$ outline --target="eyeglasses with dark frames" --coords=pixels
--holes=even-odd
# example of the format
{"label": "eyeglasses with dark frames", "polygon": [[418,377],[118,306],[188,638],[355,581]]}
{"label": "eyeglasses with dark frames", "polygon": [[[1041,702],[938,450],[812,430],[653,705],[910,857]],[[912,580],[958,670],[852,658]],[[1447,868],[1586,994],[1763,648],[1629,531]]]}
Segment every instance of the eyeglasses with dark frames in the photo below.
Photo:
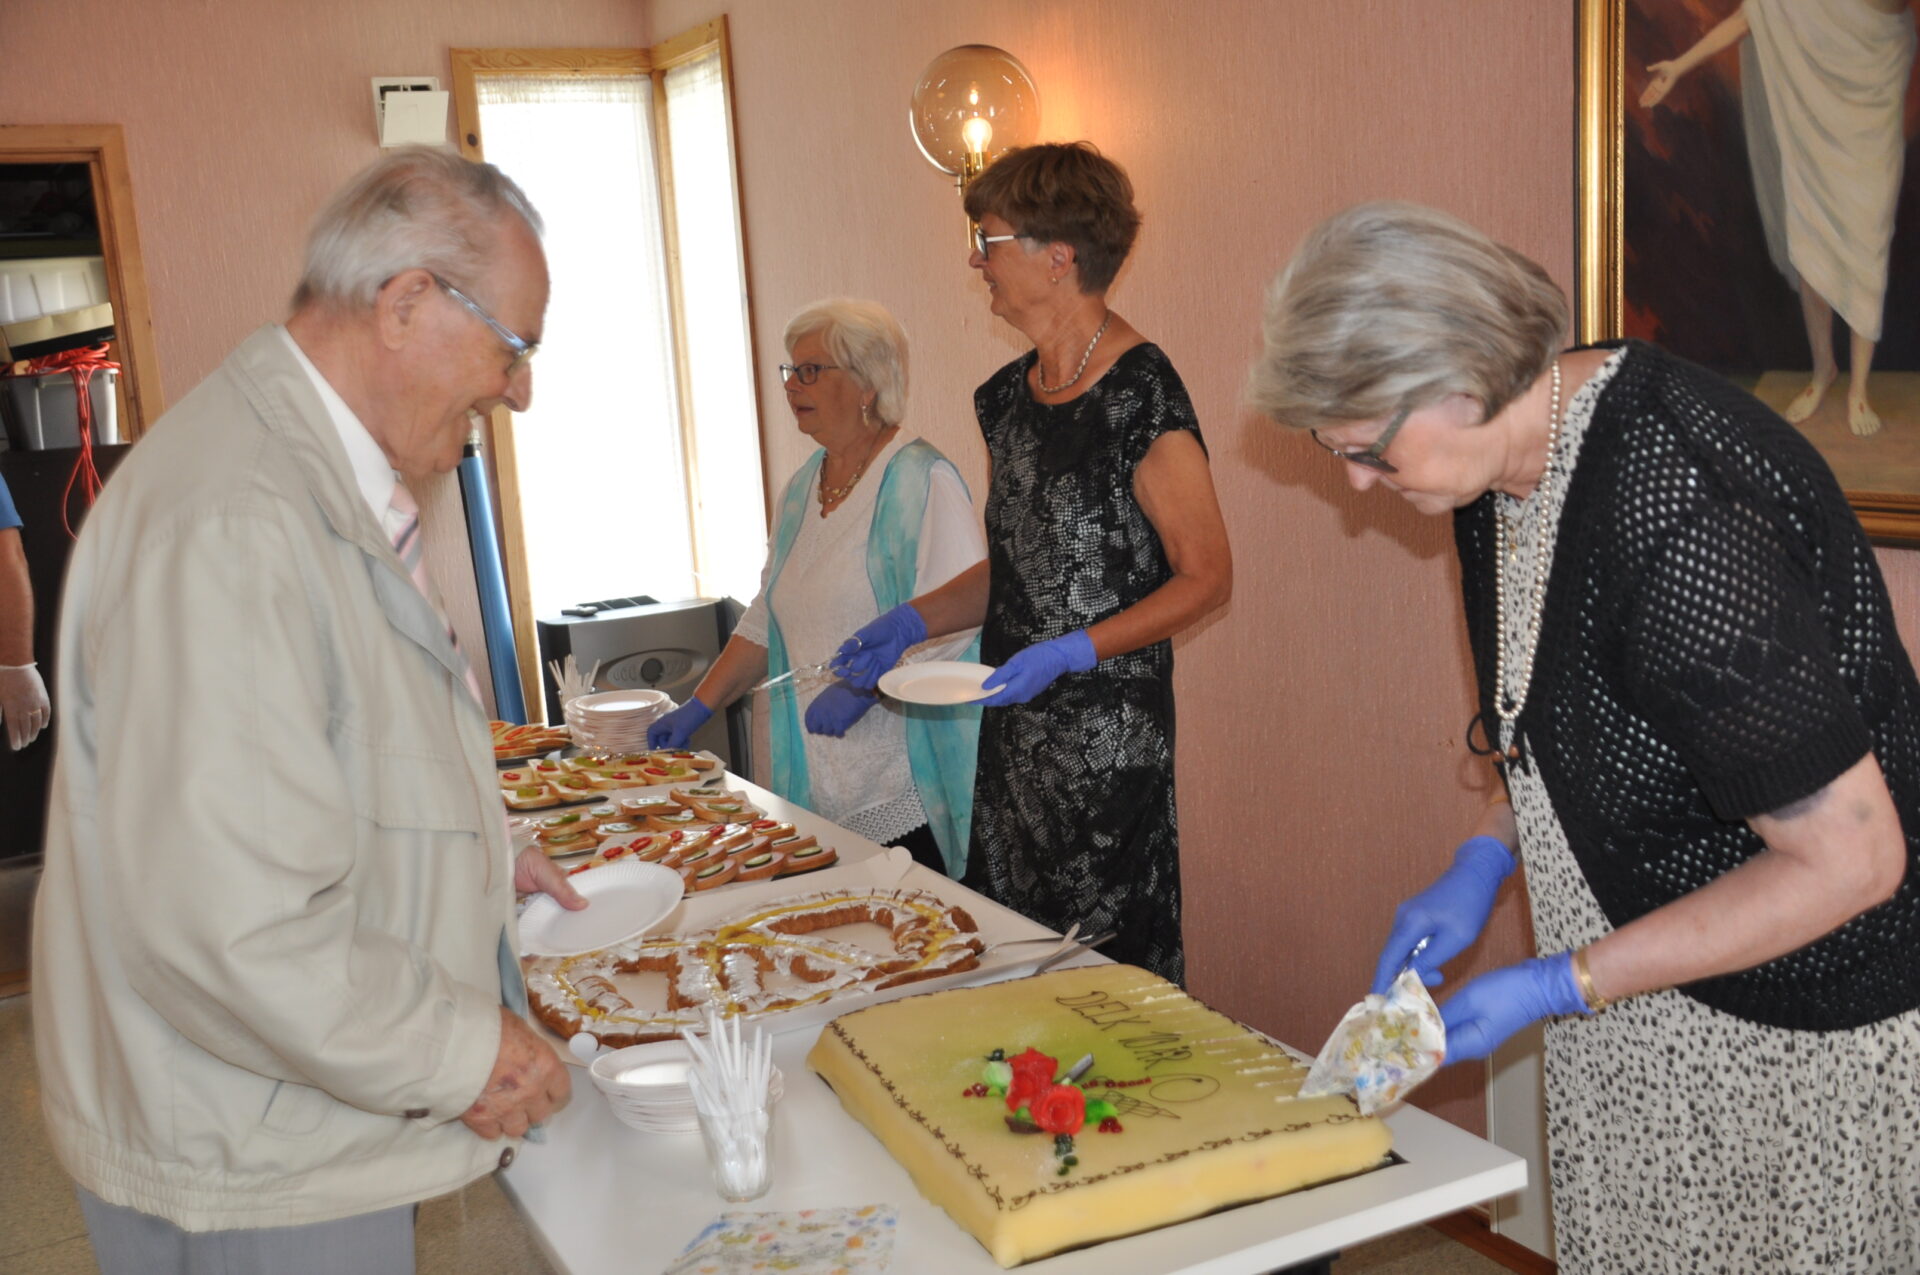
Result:
{"label": "eyeglasses with dark frames", "polygon": [[983,258],[989,255],[990,246],[995,243],[1017,239],[1024,236],[1017,234],[994,235],[988,236],[980,226],[976,225],[973,228],[973,243],[978,254]]}
{"label": "eyeglasses with dark frames", "polygon": [[813,363],[795,364],[778,364],[783,382],[797,380],[800,385],[809,386],[815,383],[820,372],[827,370],[838,370],[840,365]]}
{"label": "eyeglasses with dark frames", "polygon": [[1383,458],[1383,453],[1407,420],[1413,408],[1404,406],[1396,414],[1383,432],[1370,447],[1359,450],[1345,450],[1335,447],[1321,439],[1316,431],[1309,431],[1314,441],[1326,451],[1346,462],[1386,474],[1398,473],[1397,468]]}
{"label": "eyeglasses with dark frames", "polygon": [[509,377],[516,375],[538,352],[539,344],[525,340],[494,318],[485,308],[440,276],[433,274],[434,280],[444,291],[487,325],[512,352],[513,357],[506,370]]}

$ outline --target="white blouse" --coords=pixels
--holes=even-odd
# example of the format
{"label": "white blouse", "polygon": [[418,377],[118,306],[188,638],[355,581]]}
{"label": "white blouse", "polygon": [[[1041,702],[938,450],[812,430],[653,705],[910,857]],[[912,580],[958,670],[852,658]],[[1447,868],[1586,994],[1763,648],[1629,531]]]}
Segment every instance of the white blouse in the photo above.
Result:
{"label": "white blouse", "polygon": [[[766,588],[772,564],[772,540],[759,592],[735,629],[737,637],[767,646],[770,615],[777,617],[791,662],[799,667],[830,658],[846,639],[879,614],[866,568],[867,547],[876,498],[886,465],[912,437],[902,430],[876,457],[852,494],[825,519],[818,512],[818,469],[808,491],[807,509],[772,597]],[[840,738],[805,733],[812,810],[862,836],[884,843],[926,822],[926,815],[910,773],[900,705],[884,697]],[[925,594],[986,557],[983,529],[962,481],[952,469],[940,465],[932,470],[917,554],[916,592]],[[800,676],[767,691],[769,695],[796,694],[801,718],[814,698],[836,679],[824,672]],[[907,660],[948,660],[958,655],[979,631],[971,629],[911,648]]]}

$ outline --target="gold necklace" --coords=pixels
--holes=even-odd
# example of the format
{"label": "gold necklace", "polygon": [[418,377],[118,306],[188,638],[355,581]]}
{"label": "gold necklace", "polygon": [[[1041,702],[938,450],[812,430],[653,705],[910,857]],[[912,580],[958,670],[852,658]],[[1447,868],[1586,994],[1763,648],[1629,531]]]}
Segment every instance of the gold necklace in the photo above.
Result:
{"label": "gold necklace", "polygon": [[[1528,622],[1524,637],[1522,670],[1518,686],[1509,690],[1504,631],[1506,610],[1505,576],[1507,566],[1517,552],[1517,528],[1503,510],[1495,512],[1499,529],[1499,552],[1496,562],[1496,711],[1503,726],[1512,726],[1522,710],[1530,689],[1541,626],[1556,522],[1550,519],[1549,507],[1561,413],[1561,370],[1557,356],[1552,365],[1550,403],[1545,465],[1534,494],[1538,499],[1534,507],[1544,521],[1543,542],[1536,546],[1535,573],[1530,593]],[[1518,758],[1514,750],[1508,750],[1509,761]]]}
{"label": "gold necklace", "polygon": [[822,463],[818,493],[818,500],[824,517],[827,506],[841,501],[852,491],[866,471],[878,449],[877,444],[880,437],[885,431],[884,426],[875,432],[867,454],[853,474],[841,485],[830,487],[825,480],[825,462]]}
{"label": "gold necklace", "polygon": [[1039,391],[1044,394],[1055,394],[1070,388],[1080,380],[1088,365],[1092,354],[1107,330],[1113,316],[1109,308],[1086,349],[1073,375],[1065,381],[1057,385],[1050,386],[1045,383],[1044,372],[1040,367],[1038,358],[1036,356],[1036,381]]}

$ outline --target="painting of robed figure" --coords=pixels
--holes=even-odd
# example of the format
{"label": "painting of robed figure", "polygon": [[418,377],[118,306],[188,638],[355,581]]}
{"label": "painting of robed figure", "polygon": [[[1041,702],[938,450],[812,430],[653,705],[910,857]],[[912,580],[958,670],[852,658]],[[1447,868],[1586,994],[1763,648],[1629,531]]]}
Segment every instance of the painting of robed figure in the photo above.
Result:
{"label": "painting of robed figure", "polygon": [[1582,181],[1591,211],[1582,235],[1582,290],[1612,294],[1582,298],[1588,337],[1622,335],[1650,340],[1736,380],[1802,430],[1825,456],[1870,531],[1885,542],[1920,544],[1920,191],[1920,165],[1913,154],[1920,99],[1914,76],[1916,0],[1586,0],[1582,23]]}

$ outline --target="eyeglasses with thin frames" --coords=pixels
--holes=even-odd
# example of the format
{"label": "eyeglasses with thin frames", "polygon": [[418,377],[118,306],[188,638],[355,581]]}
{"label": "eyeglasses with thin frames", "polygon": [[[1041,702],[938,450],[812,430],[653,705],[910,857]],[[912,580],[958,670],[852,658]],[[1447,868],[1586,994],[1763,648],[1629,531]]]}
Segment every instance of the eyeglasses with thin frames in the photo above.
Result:
{"label": "eyeglasses with thin frames", "polygon": [[803,386],[809,386],[815,383],[820,372],[827,370],[838,370],[840,365],[809,363],[798,364],[781,363],[778,367],[784,382],[796,380]]}
{"label": "eyeglasses with thin frames", "polygon": [[1383,453],[1407,420],[1413,408],[1404,406],[1396,414],[1383,432],[1370,447],[1359,450],[1344,450],[1333,446],[1321,439],[1316,431],[1309,431],[1314,441],[1325,450],[1344,461],[1382,473],[1390,474],[1399,472],[1395,466],[1383,458]]}
{"label": "eyeglasses with thin frames", "polygon": [[995,243],[1022,238],[1020,234],[988,235],[976,224],[973,229],[973,243],[978,254],[983,258],[989,255],[990,246]]}
{"label": "eyeglasses with thin frames", "polygon": [[502,324],[479,304],[437,274],[433,274],[434,281],[448,294],[488,326],[512,352],[513,357],[507,368],[507,376],[512,377],[525,367],[538,351],[538,344],[524,339]]}

